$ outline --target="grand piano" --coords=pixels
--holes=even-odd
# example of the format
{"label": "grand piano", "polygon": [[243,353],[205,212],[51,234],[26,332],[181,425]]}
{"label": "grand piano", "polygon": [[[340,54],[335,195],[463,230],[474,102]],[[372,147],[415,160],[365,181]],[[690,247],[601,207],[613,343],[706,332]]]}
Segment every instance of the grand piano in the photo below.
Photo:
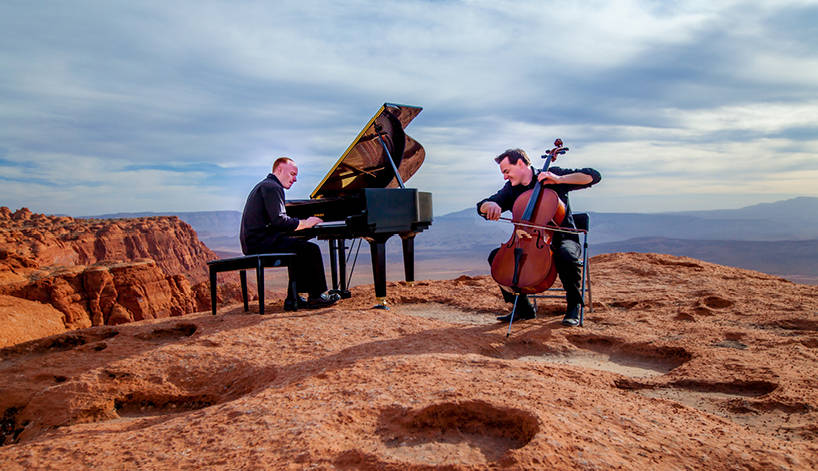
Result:
{"label": "grand piano", "polygon": [[405,182],[412,177],[424,161],[425,151],[419,143],[405,133],[404,128],[422,111],[421,107],[384,103],[350,145],[311,194],[309,200],[287,200],[285,204],[287,215],[301,219],[311,216],[321,217],[324,222],[310,229],[299,231],[299,236],[328,240],[333,290],[345,298],[349,298],[346,257],[346,240],[364,238],[370,246],[376,302],[375,307],[386,309],[386,241],[395,234],[400,235],[402,242],[405,279],[409,282],[414,281],[414,236],[429,227],[433,219],[431,193],[405,187]]}

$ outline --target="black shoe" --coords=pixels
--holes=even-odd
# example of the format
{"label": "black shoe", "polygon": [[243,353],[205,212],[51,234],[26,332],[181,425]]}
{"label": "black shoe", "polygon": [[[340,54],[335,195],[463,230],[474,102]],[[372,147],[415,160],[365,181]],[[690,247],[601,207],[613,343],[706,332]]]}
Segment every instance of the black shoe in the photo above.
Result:
{"label": "black shoe", "polygon": [[580,313],[580,305],[576,304],[568,309],[562,321],[562,325],[571,327],[578,326],[580,323],[579,317]]}
{"label": "black shoe", "polygon": [[334,304],[341,299],[340,295],[336,293],[330,294],[322,294],[316,298],[311,296],[307,302],[307,309],[315,309],[322,308],[330,306]]}
{"label": "black shoe", "polygon": [[[537,318],[532,306],[529,305],[528,310],[524,307],[520,309],[516,312],[514,314],[513,322],[532,319]],[[510,313],[503,316],[498,316],[496,319],[501,322],[510,322],[512,314]]]}
{"label": "black shoe", "polygon": [[295,311],[300,308],[306,308],[308,305],[308,301],[303,297],[297,295],[297,306],[293,304],[296,304],[289,297],[285,300],[284,305],[284,311]]}

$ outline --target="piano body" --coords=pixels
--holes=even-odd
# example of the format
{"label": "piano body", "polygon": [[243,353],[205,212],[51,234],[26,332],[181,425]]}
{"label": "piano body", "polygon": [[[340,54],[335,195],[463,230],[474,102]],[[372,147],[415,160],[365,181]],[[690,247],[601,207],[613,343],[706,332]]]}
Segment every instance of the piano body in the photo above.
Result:
{"label": "piano body", "polygon": [[420,107],[385,103],[370,120],[312,193],[309,200],[288,200],[285,204],[288,215],[302,219],[312,216],[321,217],[325,222],[313,228],[298,232],[299,236],[320,238],[329,242],[332,283],[333,289],[344,297],[349,297],[346,263],[346,239],[364,238],[370,245],[377,308],[386,308],[386,241],[396,233],[402,239],[405,281],[414,281],[414,236],[432,224],[432,194],[405,187],[405,183],[423,163],[426,153],[420,144],[405,133],[404,128],[422,111]]}

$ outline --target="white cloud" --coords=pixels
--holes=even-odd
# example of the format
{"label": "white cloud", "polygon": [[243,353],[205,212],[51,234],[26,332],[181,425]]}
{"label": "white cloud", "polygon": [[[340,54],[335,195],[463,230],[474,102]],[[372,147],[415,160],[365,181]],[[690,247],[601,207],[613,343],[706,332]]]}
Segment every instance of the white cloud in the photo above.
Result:
{"label": "white cloud", "polygon": [[718,106],[709,109],[699,110],[689,110],[669,109],[665,111],[667,116],[678,121],[680,127],[703,134],[721,131],[742,130],[754,132],[761,134],[785,131],[790,128],[811,127],[818,127],[818,101],[813,100],[807,102],[785,103],[775,103],[761,102],[742,105]]}

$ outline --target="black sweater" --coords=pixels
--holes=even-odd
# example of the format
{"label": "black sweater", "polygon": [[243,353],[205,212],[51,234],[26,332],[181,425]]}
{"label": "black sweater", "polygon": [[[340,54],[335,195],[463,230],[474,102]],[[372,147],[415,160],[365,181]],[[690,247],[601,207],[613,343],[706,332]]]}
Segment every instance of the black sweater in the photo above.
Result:
{"label": "black sweater", "polygon": [[242,217],[240,232],[240,240],[243,252],[246,254],[254,252],[256,247],[264,241],[274,241],[280,237],[295,231],[299,223],[299,219],[290,217],[286,215],[284,189],[277,177],[271,173],[254,187],[247,198]]}

